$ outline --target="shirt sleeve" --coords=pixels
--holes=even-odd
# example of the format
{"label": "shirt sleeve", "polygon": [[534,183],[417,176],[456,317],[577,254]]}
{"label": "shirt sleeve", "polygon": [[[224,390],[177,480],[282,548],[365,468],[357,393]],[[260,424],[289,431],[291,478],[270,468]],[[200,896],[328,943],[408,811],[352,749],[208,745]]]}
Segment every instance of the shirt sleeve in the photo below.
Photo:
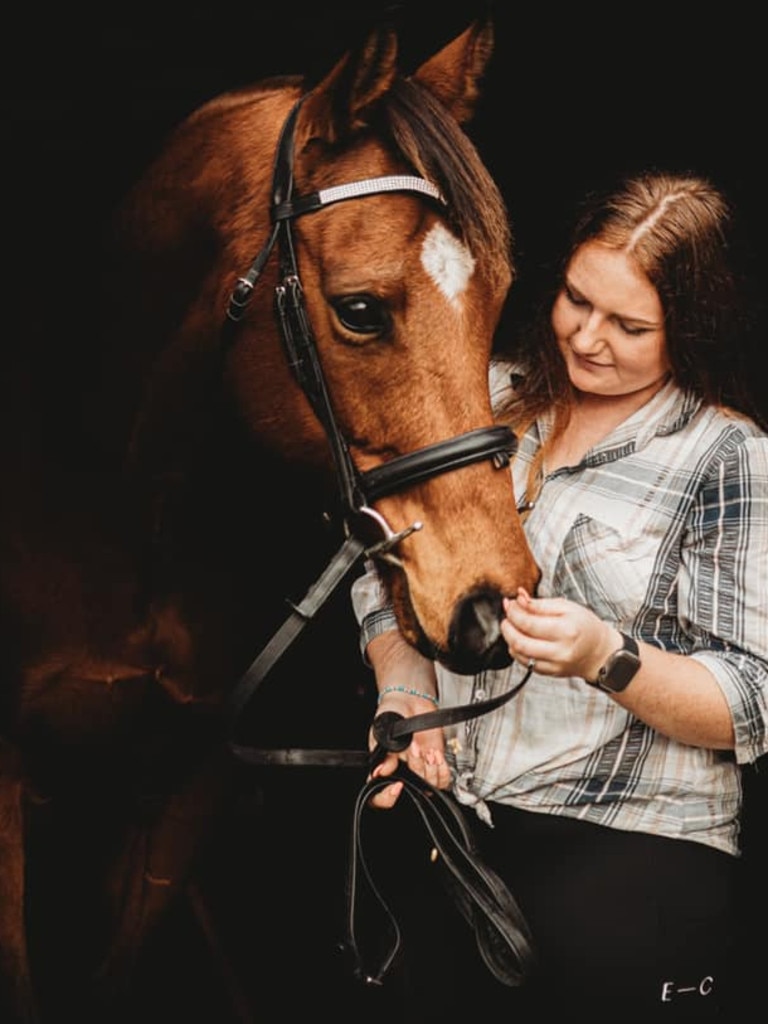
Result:
{"label": "shirt sleeve", "polygon": [[489,386],[492,408],[494,413],[498,413],[511,399],[514,394],[514,381],[518,368],[515,363],[500,357],[494,357],[491,362],[489,368]]}
{"label": "shirt sleeve", "polygon": [[708,667],[728,700],[735,729],[735,753],[738,763],[749,763],[768,752],[768,437],[751,437],[731,446],[723,458],[717,461],[698,495],[684,552],[679,581],[679,609],[698,645],[692,655]]}
{"label": "shirt sleeve", "polygon": [[397,627],[397,622],[387,589],[372,560],[367,560],[364,564],[364,573],[352,582],[351,595],[353,610],[360,627],[360,649],[364,662],[368,664],[366,653],[367,646],[374,637]]}

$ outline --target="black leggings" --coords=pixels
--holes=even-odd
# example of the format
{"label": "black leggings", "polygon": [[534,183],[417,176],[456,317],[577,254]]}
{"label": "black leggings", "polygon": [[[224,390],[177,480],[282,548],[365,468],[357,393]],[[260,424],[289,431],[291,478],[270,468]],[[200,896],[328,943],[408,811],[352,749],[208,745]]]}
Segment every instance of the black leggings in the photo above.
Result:
{"label": "black leggings", "polygon": [[[496,981],[481,961],[472,933],[443,894],[436,898],[425,854],[415,856],[425,833],[419,822],[395,844],[390,830],[380,849],[392,877],[389,884],[403,932],[403,957],[396,977],[386,984],[395,987],[399,1020],[424,1022],[461,1020],[458,1007],[474,1007],[479,1017],[498,1009],[505,1024],[539,1024],[581,1012],[588,1021],[633,1022],[729,1021],[749,1005],[736,954],[739,860],[698,843],[616,830],[580,821],[493,805],[494,829],[486,828],[471,811],[469,819],[485,861],[503,878],[530,924],[537,953],[537,965],[522,987],[509,988]],[[394,811],[374,815],[385,822]]]}
{"label": "black leggings", "polygon": [[512,890],[534,934],[539,963],[525,987],[532,1006],[556,1004],[626,1019],[627,1011],[639,1020],[697,1020],[726,1019],[726,1008],[734,1005],[737,859],[701,844],[618,830],[559,816],[525,812],[505,806],[493,806],[494,829],[479,829],[479,840],[486,857]]}

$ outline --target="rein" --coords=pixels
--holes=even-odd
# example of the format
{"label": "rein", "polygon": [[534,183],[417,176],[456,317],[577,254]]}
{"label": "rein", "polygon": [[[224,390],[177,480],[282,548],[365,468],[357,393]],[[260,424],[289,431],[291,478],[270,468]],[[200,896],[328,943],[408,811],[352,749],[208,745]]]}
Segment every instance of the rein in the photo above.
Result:
{"label": "rein", "polygon": [[[228,304],[223,333],[226,346],[231,344],[259,279],[276,245],[279,259],[279,280],[275,290],[275,313],[289,365],[326,434],[331,449],[344,517],[345,540],[327,567],[248,668],[227,698],[228,720],[233,733],[240,714],[267,673],[361,557],[383,557],[413,532],[422,528],[420,521],[395,534],[372,505],[375,500],[455,469],[489,458],[497,469],[507,466],[518,444],[510,428],[497,425],[479,428],[396,457],[366,472],[357,471],[337,422],[306,308],[295,252],[291,221],[338,202],[385,192],[407,192],[422,195],[443,207],[446,203],[438,187],[424,178],[410,175],[393,175],[360,180],[302,195],[294,195],[293,163],[295,126],[302,99],[293,106],[282,127],[273,167],[270,215],[272,227],[268,239],[245,274],[237,280]],[[492,710],[518,690],[521,683],[500,698],[422,714],[396,724],[385,715],[379,716],[379,748],[405,750],[414,731],[463,720]],[[373,519],[383,532],[383,540],[367,548],[350,523],[361,515]],[[261,751],[233,742],[229,745],[237,758],[252,763],[277,763],[277,751]],[[308,761],[297,752],[286,751],[284,764],[329,763],[321,752],[307,752]],[[350,750],[344,763],[367,764],[371,755]],[[330,763],[340,763],[338,754]]]}

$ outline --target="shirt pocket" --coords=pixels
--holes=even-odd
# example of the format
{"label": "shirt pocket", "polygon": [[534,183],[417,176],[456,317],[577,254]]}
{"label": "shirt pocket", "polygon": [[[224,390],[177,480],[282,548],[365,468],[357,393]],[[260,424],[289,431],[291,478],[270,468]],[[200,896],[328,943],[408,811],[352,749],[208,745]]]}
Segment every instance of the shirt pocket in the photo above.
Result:
{"label": "shirt pocket", "polygon": [[[632,622],[647,599],[652,583],[659,580],[662,537],[654,527],[653,517],[639,513],[620,522],[611,520],[610,515],[588,515],[582,512],[575,517],[563,538],[550,583],[552,594],[568,598],[588,607],[604,620],[627,624]],[[674,577],[670,586],[674,590]]]}

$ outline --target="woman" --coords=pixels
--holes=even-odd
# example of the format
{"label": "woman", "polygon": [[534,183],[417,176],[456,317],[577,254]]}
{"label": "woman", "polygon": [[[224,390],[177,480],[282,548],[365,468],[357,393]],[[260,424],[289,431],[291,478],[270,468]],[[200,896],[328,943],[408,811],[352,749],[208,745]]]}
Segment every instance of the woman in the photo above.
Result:
{"label": "woman", "polygon": [[[571,1008],[644,1020],[712,1019],[734,1006],[733,950],[742,794],[740,768],[768,752],[768,439],[750,406],[748,382],[734,359],[740,338],[734,277],[728,265],[730,212],[726,199],[707,181],[694,176],[650,173],[623,182],[613,193],[591,200],[579,218],[550,312],[548,337],[535,337],[515,367],[495,365],[492,378],[498,413],[517,433],[521,443],[512,470],[527,537],[543,575],[537,593],[509,595],[501,629],[515,663],[508,669],[462,678],[428,661],[401,640],[372,565],[352,589],[365,655],[376,674],[380,710],[414,716],[440,703],[448,706],[501,693],[533,669],[522,691],[498,711],[447,730],[419,733],[401,757],[414,770],[476,811],[483,848],[518,900],[534,935],[539,963],[524,991],[536,1010],[563,1000]],[[376,797],[381,808],[395,804],[402,784],[395,782]],[[384,776],[395,769],[398,755],[390,754],[375,771]]]}

